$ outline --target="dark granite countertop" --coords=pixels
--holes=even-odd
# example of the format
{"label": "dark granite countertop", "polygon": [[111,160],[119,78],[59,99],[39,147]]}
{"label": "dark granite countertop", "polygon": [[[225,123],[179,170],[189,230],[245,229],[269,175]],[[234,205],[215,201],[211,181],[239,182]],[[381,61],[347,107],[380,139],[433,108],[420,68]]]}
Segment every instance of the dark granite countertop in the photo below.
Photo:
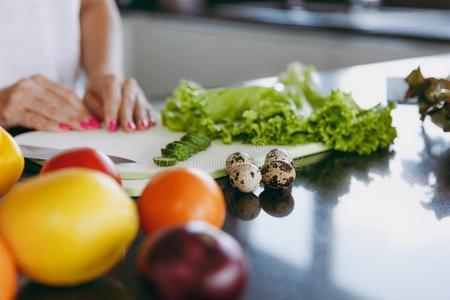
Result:
{"label": "dark granite countertop", "polygon": [[[309,300],[396,300],[400,299],[417,300],[427,299],[450,300],[450,271],[450,183],[450,133],[445,133],[428,121],[423,124],[419,119],[418,108],[414,105],[398,105],[393,117],[399,136],[389,151],[381,151],[369,156],[360,156],[335,153],[309,158],[318,161],[314,164],[304,160],[291,191],[292,197],[273,197],[269,199],[239,199],[231,197],[225,180],[220,182],[225,188],[229,211],[224,229],[238,239],[245,251],[250,265],[250,282],[243,299],[280,300],[304,299]],[[358,102],[368,106],[379,100],[386,101],[386,78],[391,77],[403,77],[419,64],[426,75],[445,76],[450,72],[450,54],[437,56],[357,66],[319,73],[324,89],[339,87],[354,94]],[[49,288],[29,283],[22,288],[18,300],[50,299],[128,299],[154,299],[147,288],[137,279],[135,260],[137,241],[129,252],[123,264],[112,274],[91,284],[71,289]],[[254,83],[270,83],[274,78],[263,78]]]}
{"label": "dark granite countertop", "polygon": [[[400,38],[434,42],[450,42],[450,10],[417,9],[385,7],[375,8],[350,8],[346,6],[309,6],[302,10],[299,6],[287,6],[285,2],[263,2],[219,3],[198,9],[194,8],[194,12],[186,13],[165,8],[155,5],[123,9],[125,13],[132,11],[142,11],[167,17],[226,20],[245,23],[262,25],[293,30],[323,31],[328,32],[369,36]],[[176,1],[166,1],[172,3]]]}

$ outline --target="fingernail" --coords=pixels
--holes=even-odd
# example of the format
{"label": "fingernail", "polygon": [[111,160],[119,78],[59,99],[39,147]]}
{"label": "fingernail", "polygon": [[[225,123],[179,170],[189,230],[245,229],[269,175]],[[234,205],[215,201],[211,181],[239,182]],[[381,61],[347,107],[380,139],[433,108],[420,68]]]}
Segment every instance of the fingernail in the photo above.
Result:
{"label": "fingernail", "polygon": [[82,121],[79,123],[82,129],[83,128],[85,130],[86,130],[90,129],[90,125],[89,121]]}
{"label": "fingernail", "polygon": [[71,126],[70,126],[67,124],[61,123],[60,125],[59,123],[59,128],[63,131],[70,131],[72,129]]}
{"label": "fingernail", "polygon": [[127,127],[132,130],[136,130],[136,126],[134,122],[132,121],[128,121],[127,123]]}
{"label": "fingernail", "polygon": [[118,129],[117,122],[115,121],[110,121],[108,125],[108,130],[111,132],[116,132]]}
{"label": "fingernail", "polygon": [[148,120],[141,120],[139,124],[140,129],[147,129],[149,127],[149,123]]}
{"label": "fingernail", "polygon": [[88,122],[90,127],[95,128],[97,129],[101,127],[101,124],[99,120],[94,117],[93,116],[90,120],[89,118],[89,122]]}
{"label": "fingernail", "polygon": [[156,125],[156,119],[153,117],[151,117],[150,120],[150,126],[152,126]]}

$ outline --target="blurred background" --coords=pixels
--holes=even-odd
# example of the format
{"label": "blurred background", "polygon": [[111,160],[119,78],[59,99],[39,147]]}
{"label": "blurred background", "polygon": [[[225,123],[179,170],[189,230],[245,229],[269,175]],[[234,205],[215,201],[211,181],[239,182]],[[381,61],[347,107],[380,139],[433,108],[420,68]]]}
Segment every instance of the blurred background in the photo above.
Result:
{"label": "blurred background", "polygon": [[150,98],[156,98],[165,95],[173,89],[180,78],[187,78],[208,86],[231,84],[244,80],[275,75],[290,62],[297,60],[314,65],[321,70],[382,61],[450,52],[450,0],[289,0],[285,1],[219,0],[117,0],[124,22],[126,72],[137,78]]}

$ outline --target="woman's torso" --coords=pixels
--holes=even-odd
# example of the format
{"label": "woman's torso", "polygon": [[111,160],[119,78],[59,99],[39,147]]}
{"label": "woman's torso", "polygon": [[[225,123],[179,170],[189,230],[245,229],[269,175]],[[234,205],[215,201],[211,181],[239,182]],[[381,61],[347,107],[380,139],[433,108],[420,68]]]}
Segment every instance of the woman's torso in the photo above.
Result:
{"label": "woman's torso", "polygon": [[0,0],[0,88],[4,87],[24,78],[37,74],[42,74],[54,81],[71,86],[75,85],[80,63],[80,24],[79,20],[80,0]]}

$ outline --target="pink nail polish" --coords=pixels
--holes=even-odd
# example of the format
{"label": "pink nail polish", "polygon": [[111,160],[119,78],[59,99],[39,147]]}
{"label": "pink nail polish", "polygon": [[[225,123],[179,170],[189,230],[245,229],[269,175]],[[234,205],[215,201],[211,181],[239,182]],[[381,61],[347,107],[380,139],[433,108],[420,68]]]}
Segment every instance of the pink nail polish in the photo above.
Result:
{"label": "pink nail polish", "polygon": [[110,121],[108,125],[108,130],[111,132],[116,132],[118,129],[117,122],[115,121]]}
{"label": "pink nail polish", "polygon": [[85,131],[86,130],[90,129],[89,121],[81,121],[80,123],[81,129],[82,127]]}
{"label": "pink nail polish", "polygon": [[147,129],[149,126],[149,122],[146,120],[141,120],[139,124],[140,129]]}
{"label": "pink nail polish", "polygon": [[71,126],[70,126],[67,124],[62,123],[58,125],[60,126],[58,127],[62,130],[60,131],[70,131],[72,129]]}
{"label": "pink nail polish", "polygon": [[89,126],[96,129],[101,128],[101,124],[99,120],[98,121],[95,117],[91,117],[93,118],[89,119]]}
{"label": "pink nail polish", "polygon": [[127,121],[127,127],[131,130],[136,130],[136,126],[134,122],[133,121],[129,121],[128,123]]}

